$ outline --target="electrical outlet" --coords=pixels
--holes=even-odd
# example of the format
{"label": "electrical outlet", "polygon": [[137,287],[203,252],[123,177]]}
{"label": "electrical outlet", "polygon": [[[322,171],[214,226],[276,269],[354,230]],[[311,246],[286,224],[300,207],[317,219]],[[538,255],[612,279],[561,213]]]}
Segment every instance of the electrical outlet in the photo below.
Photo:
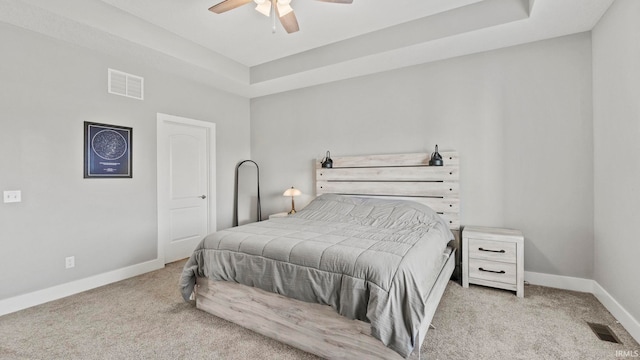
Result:
{"label": "electrical outlet", "polygon": [[21,202],[21,192],[20,190],[17,190],[13,191],[4,191],[3,193],[4,203],[10,203]]}
{"label": "electrical outlet", "polygon": [[70,256],[65,258],[65,268],[68,269],[75,267],[75,258],[74,256]]}

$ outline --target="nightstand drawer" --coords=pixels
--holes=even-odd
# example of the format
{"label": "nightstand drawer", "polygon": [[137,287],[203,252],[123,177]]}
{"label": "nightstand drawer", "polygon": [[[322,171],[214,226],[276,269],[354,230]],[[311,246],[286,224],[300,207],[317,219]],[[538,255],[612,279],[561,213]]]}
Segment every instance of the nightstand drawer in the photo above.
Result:
{"label": "nightstand drawer", "polygon": [[469,238],[468,241],[468,254],[469,258],[480,259],[503,262],[516,263],[516,243],[512,242],[485,240]]}
{"label": "nightstand drawer", "polygon": [[498,262],[476,259],[469,259],[469,279],[480,279],[510,284],[516,284],[516,263],[508,263]]}

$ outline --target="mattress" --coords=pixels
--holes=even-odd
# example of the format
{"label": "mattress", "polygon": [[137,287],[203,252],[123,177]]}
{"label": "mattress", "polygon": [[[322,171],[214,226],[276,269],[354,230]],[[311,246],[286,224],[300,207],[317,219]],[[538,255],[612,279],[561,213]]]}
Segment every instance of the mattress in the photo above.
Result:
{"label": "mattress", "polygon": [[453,237],[445,222],[431,209],[421,204],[407,201],[344,197],[336,195],[322,195],[294,215],[246,225],[216,232],[204,238],[185,265],[180,282],[183,297],[187,300],[192,294],[196,276],[222,281],[232,281],[304,301],[329,305],[345,317],[371,323],[372,335],[403,356],[408,356],[416,345],[418,330],[424,314],[425,301],[442,267],[446,245]]}

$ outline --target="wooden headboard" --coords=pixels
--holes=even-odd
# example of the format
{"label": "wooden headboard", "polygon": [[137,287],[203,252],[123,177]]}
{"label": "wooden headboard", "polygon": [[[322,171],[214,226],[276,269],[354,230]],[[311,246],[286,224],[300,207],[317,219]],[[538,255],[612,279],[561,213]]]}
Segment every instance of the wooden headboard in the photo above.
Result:
{"label": "wooden headboard", "polygon": [[459,211],[460,207],[459,190],[459,159],[456,151],[442,151],[444,166],[427,166],[431,155],[426,153],[408,154],[338,157],[333,157],[333,168],[322,168],[320,159],[316,163],[316,195],[329,193],[351,195],[380,196],[398,199],[406,199],[426,204],[440,214],[449,224],[451,230],[460,230]]}
{"label": "wooden headboard", "polygon": [[456,238],[452,245],[457,249],[455,277],[459,278],[461,253],[460,249],[460,209],[459,186],[459,159],[457,151],[440,151],[444,166],[428,166],[431,154],[423,153],[337,157],[332,157],[333,163],[333,168],[321,168],[321,160],[316,161],[316,194],[335,194],[383,197],[393,199],[402,199],[416,201],[427,205],[437,212],[445,219]]}

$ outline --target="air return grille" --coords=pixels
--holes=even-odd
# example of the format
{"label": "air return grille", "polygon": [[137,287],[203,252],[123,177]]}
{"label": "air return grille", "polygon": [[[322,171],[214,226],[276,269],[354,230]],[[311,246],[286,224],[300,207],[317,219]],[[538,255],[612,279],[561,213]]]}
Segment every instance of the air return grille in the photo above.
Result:
{"label": "air return grille", "polygon": [[144,84],[144,78],[116,70],[108,69],[108,93],[119,95],[141,100],[143,100]]}
{"label": "air return grille", "polygon": [[586,322],[599,339],[605,341],[616,343],[621,343],[620,341],[610,328],[606,325],[594,323]]}

